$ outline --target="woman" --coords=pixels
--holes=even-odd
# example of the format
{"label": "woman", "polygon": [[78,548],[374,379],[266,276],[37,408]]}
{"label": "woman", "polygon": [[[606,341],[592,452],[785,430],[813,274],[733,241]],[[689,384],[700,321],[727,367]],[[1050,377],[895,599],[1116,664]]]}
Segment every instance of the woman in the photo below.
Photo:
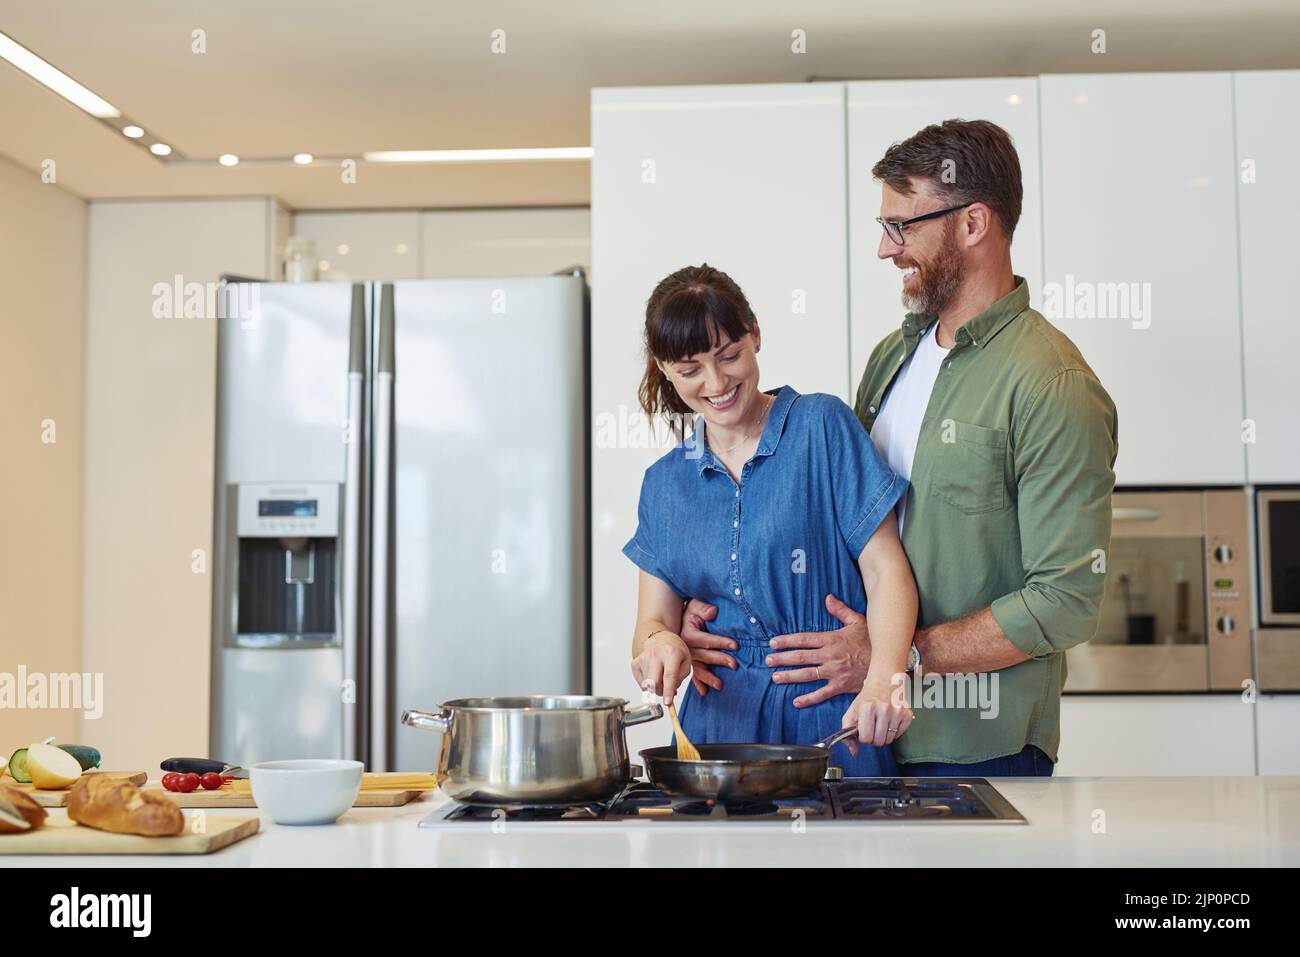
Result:
{"label": "woman", "polygon": [[[859,728],[851,759],[835,748],[831,759],[850,775],[877,776],[897,774],[890,746],[913,720],[894,677],[904,672],[916,621],[918,594],[897,534],[894,507],[908,484],[889,470],[851,409],[833,395],[801,395],[787,386],[767,393],[759,390],[760,327],[743,293],[727,275],[704,264],[679,270],[660,282],[648,301],[645,326],[646,370],[638,396],[645,414],[676,416],[682,441],[646,471],[640,495],[637,532],[622,551],[641,569],[632,666],[639,685],[672,703],[678,686],[692,669],[692,650],[679,635],[685,599],[698,598],[718,607],[711,629],[739,644],[721,690],[701,694],[701,685],[688,686],[679,708],[684,731],[693,743],[814,743],[843,727]],[[806,708],[794,708],[793,700],[816,689],[817,683],[775,684],[765,658],[774,635],[840,628],[824,604],[831,593],[857,609],[865,605],[872,646],[869,670],[860,693],[840,695]],[[702,669],[720,653],[696,651],[693,658]],[[696,430],[687,438],[680,416],[696,414]]]}

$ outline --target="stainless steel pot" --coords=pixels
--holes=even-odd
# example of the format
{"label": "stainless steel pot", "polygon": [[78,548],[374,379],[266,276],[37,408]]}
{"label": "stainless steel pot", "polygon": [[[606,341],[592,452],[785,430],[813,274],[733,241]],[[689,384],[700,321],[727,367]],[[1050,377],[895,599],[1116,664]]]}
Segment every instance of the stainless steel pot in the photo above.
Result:
{"label": "stainless steel pot", "polygon": [[471,698],[447,702],[433,712],[406,710],[400,720],[406,726],[443,732],[438,771],[445,776],[440,786],[453,800],[476,805],[564,805],[608,800],[620,792],[630,780],[630,762],[624,728],[661,717],[664,709],[656,703],[628,709],[624,699],[576,695]]}

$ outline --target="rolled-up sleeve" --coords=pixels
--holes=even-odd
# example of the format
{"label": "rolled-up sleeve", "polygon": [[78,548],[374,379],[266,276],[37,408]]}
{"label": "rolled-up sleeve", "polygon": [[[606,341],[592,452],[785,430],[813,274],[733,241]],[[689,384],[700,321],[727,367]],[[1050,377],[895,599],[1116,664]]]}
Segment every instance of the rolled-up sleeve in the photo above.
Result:
{"label": "rolled-up sleeve", "polygon": [[1011,642],[1031,658],[1046,658],[1090,639],[1096,631],[1109,556],[1118,420],[1113,403],[1101,384],[1085,369],[1066,369],[1043,385],[1014,428],[1014,462],[1018,503],[1018,519],[1024,586],[991,602],[993,616]]}

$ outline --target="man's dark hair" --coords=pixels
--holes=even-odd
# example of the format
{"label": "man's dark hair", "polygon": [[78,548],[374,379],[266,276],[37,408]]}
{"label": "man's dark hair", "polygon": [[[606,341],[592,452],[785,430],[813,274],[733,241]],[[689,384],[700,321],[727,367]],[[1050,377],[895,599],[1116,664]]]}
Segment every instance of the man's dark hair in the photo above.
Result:
{"label": "man's dark hair", "polygon": [[990,121],[950,119],[926,127],[904,141],[892,144],[872,170],[872,175],[900,193],[909,194],[914,191],[909,180],[916,178],[927,180],[948,206],[981,201],[994,211],[1009,241],[1020,218],[1023,193],[1020,164],[1012,139],[1004,129]]}

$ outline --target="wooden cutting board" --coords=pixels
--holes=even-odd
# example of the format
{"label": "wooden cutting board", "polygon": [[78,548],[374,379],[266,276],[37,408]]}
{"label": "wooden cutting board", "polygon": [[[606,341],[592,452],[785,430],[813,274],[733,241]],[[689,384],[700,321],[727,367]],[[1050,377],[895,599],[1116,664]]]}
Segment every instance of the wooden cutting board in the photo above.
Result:
{"label": "wooden cutting board", "polygon": [[[231,783],[216,791],[199,789],[189,793],[169,792],[157,784],[152,784],[145,789],[166,796],[182,808],[255,808],[256,804],[251,791],[238,789]],[[431,776],[431,787],[417,788],[388,788],[372,786],[382,783],[383,778],[410,778],[411,774],[402,772],[386,773],[367,773],[364,777],[365,784],[354,803],[353,807],[390,807],[403,806],[436,786],[440,778]]]}
{"label": "wooden cutting board", "polygon": [[[7,777],[2,783],[30,795],[37,803],[45,807],[65,807],[70,789],[54,790],[42,790],[29,783],[25,784],[18,783]],[[147,773],[142,771],[136,772],[114,771],[88,771],[83,773],[82,777],[99,774],[125,779],[138,786],[143,786],[147,779]]]}
{"label": "wooden cutting board", "polygon": [[180,835],[169,837],[151,837],[111,833],[77,824],[63,815],[51,815],[42,827],[27,832],[12,834],[0,834],[0,855],[58,855],[77,854],[100,855],[148,855],[207,854],[230,845],[257,832],[259,825],[259,817],[232,817],[206,816],[206,833],[191,833],[187,816],[187,829]]}

